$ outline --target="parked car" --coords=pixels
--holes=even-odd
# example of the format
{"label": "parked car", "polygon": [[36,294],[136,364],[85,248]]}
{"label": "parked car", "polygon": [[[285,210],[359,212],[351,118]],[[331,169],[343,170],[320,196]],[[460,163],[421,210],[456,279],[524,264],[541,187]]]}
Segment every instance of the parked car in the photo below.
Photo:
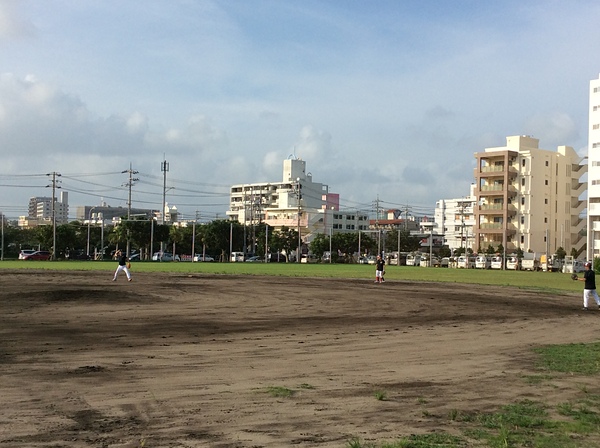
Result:
{"label": "parked car", "polygon": [[34,250],[36,249],[32,249],[30,250],[22,250],[19,252],[18,259],[22,260],[23,258],[24,260],[27,255],[30,255],[38,251]]}
{"label": "parked car", "polygon": [[169,252],[163,252],[161,255],[161,252],[155,252],[152,258],[153,261],[180,261],[180,257],[176,254],[174,257],[173,254]]}
{"label": "parked car", "polygon": [[65,254],[65,258],[69,260],[89,260],[92,258],[83,250],[72,250],[66,253]]}
{"label": "parked car", "polygon": [[264,258],[260,256],[251,256],[246,259],[245,262],[264,262]]}
{"label": "parked car", "polygon": [[24,256],[23,260],[43,260],[41,261],[49,260],[51,255],[49,251],[36,251],[32,253],[24,255]]}
{"label": "parked car", "polygon": [[209,255],[196,254],[193,259],[194,262],[213,262],[215,261],[214,258]]}
{"label": "parked car", "polygon": [[287,262],[287,256],[281,253],[272,253],[270,254],[269,255],[269,262]]}
{"label": "parked car", "polygon": [[312,254],[302,254],[300,262],[303,263],[315,263],[318,261],[316,256]]}
{"label": "parked car", "polygon": [[367,257],[367,264],[373,265],[376,264],[377,260],[377,257],[373,255],[371,255]]}
{"label": "parked car", "polygon": [[368,258],[364,256],[360,256],[358,259],[358,264],[368,264]]}
{"label": "parked car", "polygon": [[443,267],[448,268],[450,264],[450,257],[442,257],[440,261],[440,267]]}

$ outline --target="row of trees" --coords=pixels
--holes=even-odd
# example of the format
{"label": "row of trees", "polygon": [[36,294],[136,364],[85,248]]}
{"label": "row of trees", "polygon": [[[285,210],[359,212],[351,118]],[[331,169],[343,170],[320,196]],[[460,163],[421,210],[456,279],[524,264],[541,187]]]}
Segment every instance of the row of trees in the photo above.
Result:
{"label": "row of trees", "polygon": [[[267,251],[271,253],[281,252],[290,253],[296,250],[298,243],[298,233],[296,229],[284,227],[275,231],[263,223],[244,228],[243,224],[227,220],[216,220],[211,223],[185,227],[157,224],[150,220],[122,220],[118,225],[102,228],[98,226],[92,226],[76,221],[56,226],[56,258],[62,258],[77,251],[86,253],[89,242],[90,255],[97,253],[109,258],[115,249],[126,247],[128,238],[131,248],[142,253],[148,259],[160,246],[161,241],[167,246],[165,250],[180,254],[192,254],[192,245],[195,253],[207,253],[218,259],[228,259],[230,248],[234,251],[245,251],[248,255],[253,254],[264,255]],[[316,235],[309,247],[303,246],[319,257],[325,252],[331,250],[335,262],[340,256],[350,263],[352,255],[360,249],[360,253],[374,253],[378,251],[392,251],[397,250],[400,237],[400,251],[415,251],[420,247],[420,239],[411,236],[407,231],[382,232],[378,234],[359,232],[333,234],[331,238],[327,235]],[[20,250],[27,249],[53,250],[52,246],[54,238],[52,226],[40,226],[29,229],[23,229],[11,226],[4,226],[4,258],[16,258]]]}

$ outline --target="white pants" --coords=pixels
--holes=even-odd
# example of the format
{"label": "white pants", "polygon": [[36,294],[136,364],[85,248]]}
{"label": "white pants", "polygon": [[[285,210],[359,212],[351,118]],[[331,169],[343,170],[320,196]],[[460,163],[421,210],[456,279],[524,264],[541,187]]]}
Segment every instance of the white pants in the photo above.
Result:
{"label": "white pants", "polygon": [[129,270],[128,269],[125,265],[119,265],[116,271],[115,272],[113,280],[116,280],[118,275],[120,271],[124,271],[129,281],[131,279],[131,275]]}
{"label": "white pants", "polygon": [[600,306],[600,298],[596,290],[584,289],[583,296],[583,301],[584,307],[586,307],[587,308],[591,297],[592,298],[593,298],[598,306]]}
{"label": "white pants", "polygon": [[383,278],[383,271],[376,270],[376,278],[378,279]]}

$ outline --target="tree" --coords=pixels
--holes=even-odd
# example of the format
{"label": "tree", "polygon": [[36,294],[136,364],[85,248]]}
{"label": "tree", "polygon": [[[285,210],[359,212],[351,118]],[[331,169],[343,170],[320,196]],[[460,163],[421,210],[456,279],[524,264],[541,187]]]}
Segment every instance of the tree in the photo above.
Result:
{"label": "tree", "polygon": [[573,247],[571,250],[571,255],[573,258],[577,258],[578,257],[578,253],[576,248]]}
{"label": "tree", "polygon": [[[410,231],[406,230],[400,230],[400,252],[412,252],[416,251],[420,249],[420,239],[416,237],[410,235]],[[387,251],[396,251],[398,247],[398,230],[386,232],[386,247]]]}
{"label": "tree", "polygon": [[520,248],[518,248],[516,252],[516,257],[519,259],[523,259],[523,250]]}
{"label": "tree", "polygon": [[280,230],[273,232],[273,245],[280,251],[284,251],[287,255],[287,260],[290,261],[290,256],[291,252],[297,249],[298,245],[298,234],[297,230],[283,226]]}
{"label": "tree", "polygon": [[486,255],[492,255],[496,253],[496,252],[493,246],[490,244],[486,250]]}
{"label": "tree", "polygon": [[317,234],[313,240],[310,244],[310,249],[313,254],[317,255],[318,259],[322,257],[324,252],[329,251],[330,243],[330,239],[328,235],[321,234]]}
{"label": "tree", "polygon": [[[351,263],[353,260],[353,254],[358,251],[358,233],[337,233],[333,234],[332,239],[332,248],[337,251],[342,253],[344,258],[344,262]],[[361,249],[362,247],[362,238],[361,240]]]}
{"label": "tree", "polygon": [[215,253],[217,257],[224,256],[229,253],[230,241],[230,230],[232,235],[232,247],[234,251],[241,251],[243,244],[243,226],[238,221],[220,220],[215,220],[203,227],[203,242],[209,250]]}
{"label": "tree", "polygon": [[566,253],[565,249],[561,246],[562,247],[557,248],[556,253],[557,258],[559,259],[563,259],[566,257]]}

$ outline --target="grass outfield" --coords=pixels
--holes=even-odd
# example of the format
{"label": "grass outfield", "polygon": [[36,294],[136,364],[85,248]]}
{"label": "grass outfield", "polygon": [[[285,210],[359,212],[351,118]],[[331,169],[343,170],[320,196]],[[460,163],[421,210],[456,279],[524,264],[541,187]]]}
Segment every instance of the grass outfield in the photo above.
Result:
{"label": "grass outfield", "polygon": [[[203,263],[181,262],[133,262],[131,271],[134,276],[136,272],[168,272],[186,274],[198,273],[203,274],[246,275],[266,275],[300,277],[326,277],[374,280],[375,266],[367,265],[274,263]],[[470,269],[430,268],[399,266],[386,266],[386,279],[400,281],[404,280],[411,281],[442,282],[511,286],[552,291],[582,291],[584,283],[572,281],[569,274],[541,272],[484,270]],[[12,260],[0,262],[0,269],[20,269],[75,270],[115,271],[117,263],[113,261],[23,261]]]}

